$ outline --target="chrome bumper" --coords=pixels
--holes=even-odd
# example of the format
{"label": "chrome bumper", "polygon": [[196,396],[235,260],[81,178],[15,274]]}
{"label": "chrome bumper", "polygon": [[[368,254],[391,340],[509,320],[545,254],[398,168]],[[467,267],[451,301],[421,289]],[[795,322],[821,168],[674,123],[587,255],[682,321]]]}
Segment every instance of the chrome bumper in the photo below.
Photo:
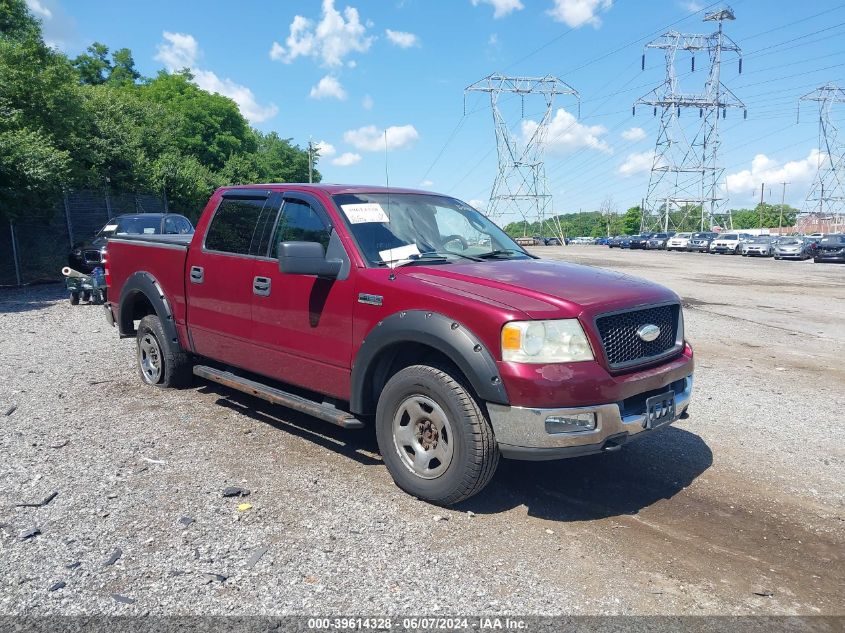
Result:
{"label": "chrome bumper", "polygon": [[[690,401],[693,384],[693,375],[684,378],[684,390],[676,395],[676,417],[668,423],[654,429],[645,429],[646,414],[622,415],[618,404],[614,403],[574,408],[548,409],[513,407],[491,403],[487,404],[490,419],[500,450],[505,457],[536,460],[563,458],[617,449],[630,438],[644,435],[667,426],[685,414]],[[596,429],[561,433],[550,433],[546,431],[546,419],[551,416],[570,416],[585,413],[594,413],[596,417]]]}

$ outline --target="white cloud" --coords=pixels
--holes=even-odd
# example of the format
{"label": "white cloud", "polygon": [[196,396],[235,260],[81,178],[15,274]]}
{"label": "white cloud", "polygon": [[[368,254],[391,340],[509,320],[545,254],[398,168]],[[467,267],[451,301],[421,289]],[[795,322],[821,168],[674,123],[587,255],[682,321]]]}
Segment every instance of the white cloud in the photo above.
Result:
{"label": "white cloud", "polygon": [[372,109],[374,105],[374,101],[370,95],[368,94],[369,95],[365,95],[362,101],[362,107],[366,110],[370,110]]}
{"label": "white cloud", "polygon": [[428,179],[424,179],[426,180],[421,181],[419,186],[423,187],[424,188],[429,188],[433,186],[434,182]]}
{"label": "white cloud", "polygon": [[39,0],[26,0],[26,4],[30,11],[35,15],[48,20],[52,18],[53,14],[51,10],[47,7]]}
{"label": "white cloud", "polygon": [[477,6],[482,3],[491,5],[494,9],[494,19],[504,17],[516,10],[521,10],[525,7],[520,0],[471,0],[472,6]]}
{"label": "white cloud", "polygon": [[752,161],[750,168],[726,176],[728,195],[749,195],[753,198],[759,195],[759,188],[762,182],[772,185],[783,182],[789,182],[791,187],[797,184],[809,183],[813,179],[819,164],[827,163],[827,155],[814,148],[806,158],[787,162],[783,164],[762,154],[757,154]]}
{"label": "white cloud", "polygon": [[319,59],[325,67],[338,67],[343,65],[346,57],[355,52],[363,53],[369,49],[375,38],[366,35],[367,28],[371,27],[371,22],[362,23],[357,8],[346,6],[341,14],[335,7],[334,0],[322,0],[322,16],[319,23],[299,15],[295,16],[289,28],[289,34],[283,45],[274,41],[270,51],[271,59],[290,64],[299,57],[309,56]]}
{"label": "white cloud", "polygon": [[[612,153],[612,149],[608,143],[600,137],[608,131],[601,125],[590,126],[579,123],[573,114],[560,107],[556,112],[549,125],[545,142],[550,151],[564,152],[583,147],[590,148],[607,153]],[[537,130],[538,123],[532,120],[524,120],[521,129],[523,141],[527,142]]]}
{"label": "white cloud", "polygon": [[698,2],[694,0],[687,1],[681,2],[680,1],[680,5],[688,11],[692,13],[700,11],[704,9],[704,6]]}
{"label": "white cloud", "polygon": [[618,167],[618,173],[624,176],[630,176],[634,174],[646,172],[651,170],[654,160],[654,151],[645,151],[647,152],[633,153],[629,154],[624,162]]}
{"label": "white cloud", "polygon": [[195,38],[191,34],[175,33],[165,31],[163,35],[165,42],[157,44],[157,53],[154,58],[155,59],[162,62],[169,71],[174,71],[194,67],[199,56],[199,47]]}
{"label": "white cloud", "polygon": [[577,28],[587,24],[597,28],[601,26],[601,20],[597,14],[600,11],[608,10],[613,4],[613,0],[554,0],[554,7],[547,12],[555,21],[562,22],[572,28]]}
{"label": "white cloud", "polygon": [[338,157],[331,161],[333,165],[342,167],[354,165],[361,161],[362,158],[360,154],[350,152],[346,152]]}
{"label": "white cloud", "polygon": [[348,97],[346,92],[336,77],[330,75],[326,75],[319,81],[317,85],[311,88],[309,96],[314,99],[320,99],[331,98],[339,100],[344,100]]}
{"label": "white cloud", "polygon": [[420,41],[417,35],[409,32],[395,31],[386,28],[385,33],[389,41],[393,44],[401,48],[405,49],[420,45]]}
{"label": "white cloud", "polygon": [[468,202],[469,205],[479,210],[484,210],[487,204],[487,201],[479,199],[470,199]]}
{"label": "white cloud", "polygon": [[633,127],[624,131],[623,131],[621,135],[623,139],[630,141],[638,141],[646,138],[646,132],[642,128],[638,127]]}
{"label": "white cloud", "polygon": [[321,158],[328,158],[334,156],[336,153],[336,148],[331,144],[325,141],[320,141],[314,144],[314,146],[319,152]]}
{"label": "white cloud", "polygon": [[[343,137],[345,141],[357,149],[363,151],[385,151],[385,131],[372,125],[345,132]],[[402,126],[391,126],[386,129],[386,140],[387,150],[401,149],[409,146],[419,139],[419,134],[413,125],[406,125]]]}
{"label": "white cloud", "polygon": [[163,34],[165,42],[158,44],[155,59],[162,62],[167,70],[172,72],[188,68],[193,75],[197,85],[204,90],[231,98],[238,106],[242,114],[252,123],[260,123],[273,117],[279,112],[276,104],[260,105],[250,89],[227,78],[220,78],[213,71],[197,68],[196,63],[201,54],[197,41],[191,34],[165,32]]}

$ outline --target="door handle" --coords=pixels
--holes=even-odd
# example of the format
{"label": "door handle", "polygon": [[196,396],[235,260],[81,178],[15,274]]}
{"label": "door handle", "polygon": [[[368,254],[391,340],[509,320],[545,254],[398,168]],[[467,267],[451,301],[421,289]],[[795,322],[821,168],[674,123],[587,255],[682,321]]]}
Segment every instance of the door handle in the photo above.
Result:
{"label": "door handle", "polygon": [[269,296],[271,288],[271,282],[270,278],[258,276],[253,278],[253,294],[260,296]]}
{"label": "door handle", "polygon": [[192,283],[199,284],[203,283],[204,279],[204,271],[203,267],[197,266],[192,266],[190,270],[190,278]]}

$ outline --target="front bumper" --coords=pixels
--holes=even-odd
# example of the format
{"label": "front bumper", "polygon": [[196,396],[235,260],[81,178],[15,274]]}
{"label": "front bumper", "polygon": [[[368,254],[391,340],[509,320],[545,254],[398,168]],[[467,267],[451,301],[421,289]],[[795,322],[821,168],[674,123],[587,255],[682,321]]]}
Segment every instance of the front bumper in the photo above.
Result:
{"label": "front bumper", "polygon": [[[653,429],[646,429],[645,424],[646,416],[645,411],[624,412],[619,403],[610,403],[584,407],[552,409],[517,407],[488,403],[487,408],[500,451],[505,458],[528,460],[552,460],[617,450],[630,439],[644,436],[664,428],[686,414],[692,393],[693,377],[692,373],[683,380],[682,391],[676,391],[676,417],[671,421]],[[570,416],[592,412],[596,417],[596,429],[564,433],[547,433],[545,420],[551,416]]]}

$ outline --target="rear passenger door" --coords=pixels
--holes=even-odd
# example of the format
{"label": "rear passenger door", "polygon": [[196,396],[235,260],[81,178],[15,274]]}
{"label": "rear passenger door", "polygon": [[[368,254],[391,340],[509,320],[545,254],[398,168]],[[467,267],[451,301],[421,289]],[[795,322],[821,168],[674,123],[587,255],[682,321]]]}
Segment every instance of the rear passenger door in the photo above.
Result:
{"label": "rear passenger door", "polygon": [[252,334],[253,271],[258,243],[262,241],[264,230],[269,231],[268,222],[272,225],[279,202],[278,194],[263,190],[231,190],[224,194],[209,224],[200,249],[189,249],[187,268],[187,281],[188,331],[195,353],[245,369],[254,369],[257,349]]}

